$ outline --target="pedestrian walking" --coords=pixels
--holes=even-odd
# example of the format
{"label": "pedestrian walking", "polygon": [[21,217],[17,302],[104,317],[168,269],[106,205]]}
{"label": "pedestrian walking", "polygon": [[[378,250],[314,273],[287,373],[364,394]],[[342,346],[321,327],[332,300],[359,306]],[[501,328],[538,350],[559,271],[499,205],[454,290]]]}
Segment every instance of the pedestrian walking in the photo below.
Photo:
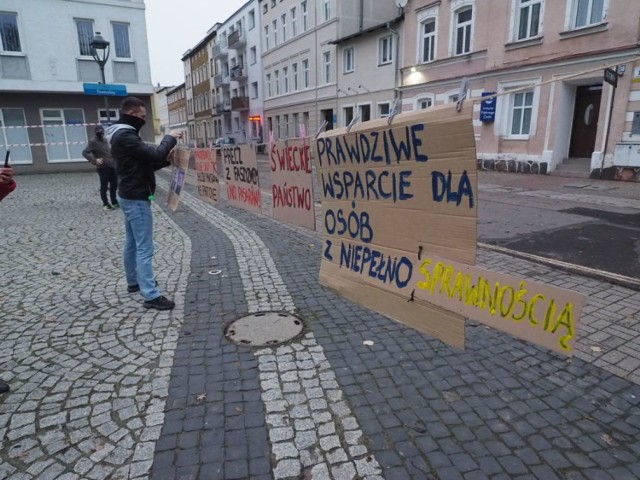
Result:
{"label": "pedestrian walking", "polygon": [[[95,166],[100,179],[100,194],[104,210],[113,210],[119,206],[116,194],[117,192],[117,179],[116,172],[110,149],[109,144],[105,138],[105,131],[103,126],[100,125],[95,127],[95,135],[88,143],[82,154],[89,162]],[[110,204],[107,195],[107,190],[109,191],[111,203]]]}
{"label": "pedestrian walking", "polygon": [[145,123],[146,115],[146,104],[137,97],[126,97],[122,103],[121,109],[122,113],[117,123],[107,128],[106,136],[111,146],[111,153],[116,165],[118,180],[118,200],[124,214],[125,230],[124,255],[124,265],[128,293],[140,291],[145,300],[142,306],[162,310],[174,309],[175,303],[161,294],[158,289],[153,270],[153,224],[151,203],[154,199],[156,186],[155,171],[170,165],[168,157],[181,135],[177,133],[165,136],[158,146],[146,144],[139,135],[140,130]]}
{"label": "pedestrian walking", "polygon": [[[0,201],[3,199],[16,188],[16,183],[13,177],[14,173],[12,167],[10,167],[8,161],[9,157],[9,153],[7,151],[7,156],[5,162],[5,167],[0,168]],[[2,380],[0,380],[0,394],[6,393],[10,391],[10,388],[9,384]]]}

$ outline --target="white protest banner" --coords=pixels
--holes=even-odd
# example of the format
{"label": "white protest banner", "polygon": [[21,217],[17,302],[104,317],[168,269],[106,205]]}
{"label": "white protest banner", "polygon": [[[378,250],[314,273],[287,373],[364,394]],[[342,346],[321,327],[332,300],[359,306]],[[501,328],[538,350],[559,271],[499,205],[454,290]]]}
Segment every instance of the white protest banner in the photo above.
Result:
{"label": "white protest banner", "polygon": [[197,187],[200,198],[207,202],[215,205],[218,201],[219,190],[218,171],[218,164],[214,154],[214,150],[207,148],[199,148],[194,150],[195,165],[196,169]]}
{"label": "white protest banner", "polygon": [[315,220],[314,199],[312,183],[312,169],[310,157],[310,146],[303,139],[292,139],[294,140],[281,141],[270,143],[269,157],[272,174],[273,214],[274,219],[315,230]]}
{"label": "white protest banner", "polygon": [[232,205],[257,213],[261,213],[261,195],[260,191],[257,158],[254,149],[249,145],[243,145],[234,147],[222,147],[220,151],[223,169],[223,177],[226,183],[227,201]]}

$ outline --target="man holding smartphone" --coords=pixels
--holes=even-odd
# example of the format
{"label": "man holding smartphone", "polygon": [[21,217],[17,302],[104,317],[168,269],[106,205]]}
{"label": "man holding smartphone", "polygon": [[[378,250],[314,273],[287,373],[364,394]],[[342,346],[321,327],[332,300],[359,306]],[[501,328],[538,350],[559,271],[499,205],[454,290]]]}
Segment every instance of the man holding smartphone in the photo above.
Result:
{"label": "man holding smartphone", "polygon": [[143,306],[148,309],[169,310],[174,308],[175,303],[164,296],[158,290],[153,269],[153,225],[151,203],[154,199],[156,186],[155,171],[170,165],[169,155],[181,134],[166,135],[158,146],[147,145],[141,138],[139,133],[146,120],[146,104],[137,97],[126,97],[122,103],[121,109],[122,113],[118,122],[106,129],[106,137],[111,145],[111,153],[116,165],[118,180],[118,200],[124,215],[125,227],[124,264],[128,293],[140,292],[145,299]]}

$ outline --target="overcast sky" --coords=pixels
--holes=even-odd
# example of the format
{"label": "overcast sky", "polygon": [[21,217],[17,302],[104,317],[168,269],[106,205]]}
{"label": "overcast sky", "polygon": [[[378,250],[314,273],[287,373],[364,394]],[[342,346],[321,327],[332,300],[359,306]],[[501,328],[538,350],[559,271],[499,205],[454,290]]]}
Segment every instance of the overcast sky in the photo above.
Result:
{"label": "overcast sky", "polygon": [[224,21],[246,3],[246,0],[181,0],[177,1],[169,0],[146,0],[146,14],[151,66],[151,76],[154,85],[175,86],[184,82],[184,72],[181,59],[185,51],[194,46],[205,37],[206,33],[215,23]]}

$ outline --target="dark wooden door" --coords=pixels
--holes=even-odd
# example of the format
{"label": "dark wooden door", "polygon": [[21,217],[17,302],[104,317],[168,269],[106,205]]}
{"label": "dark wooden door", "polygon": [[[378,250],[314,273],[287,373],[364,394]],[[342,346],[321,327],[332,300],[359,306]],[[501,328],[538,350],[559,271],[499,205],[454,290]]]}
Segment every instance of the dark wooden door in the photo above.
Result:
{"label": "dark wooden door", "polygon": [[598,125],[600,105],[602,94],[602,85],[596,85],[594,86],[581,86],[577,88],[572,131],[569,152],[569,157],[586,158],[590,158],[594,150]]}

